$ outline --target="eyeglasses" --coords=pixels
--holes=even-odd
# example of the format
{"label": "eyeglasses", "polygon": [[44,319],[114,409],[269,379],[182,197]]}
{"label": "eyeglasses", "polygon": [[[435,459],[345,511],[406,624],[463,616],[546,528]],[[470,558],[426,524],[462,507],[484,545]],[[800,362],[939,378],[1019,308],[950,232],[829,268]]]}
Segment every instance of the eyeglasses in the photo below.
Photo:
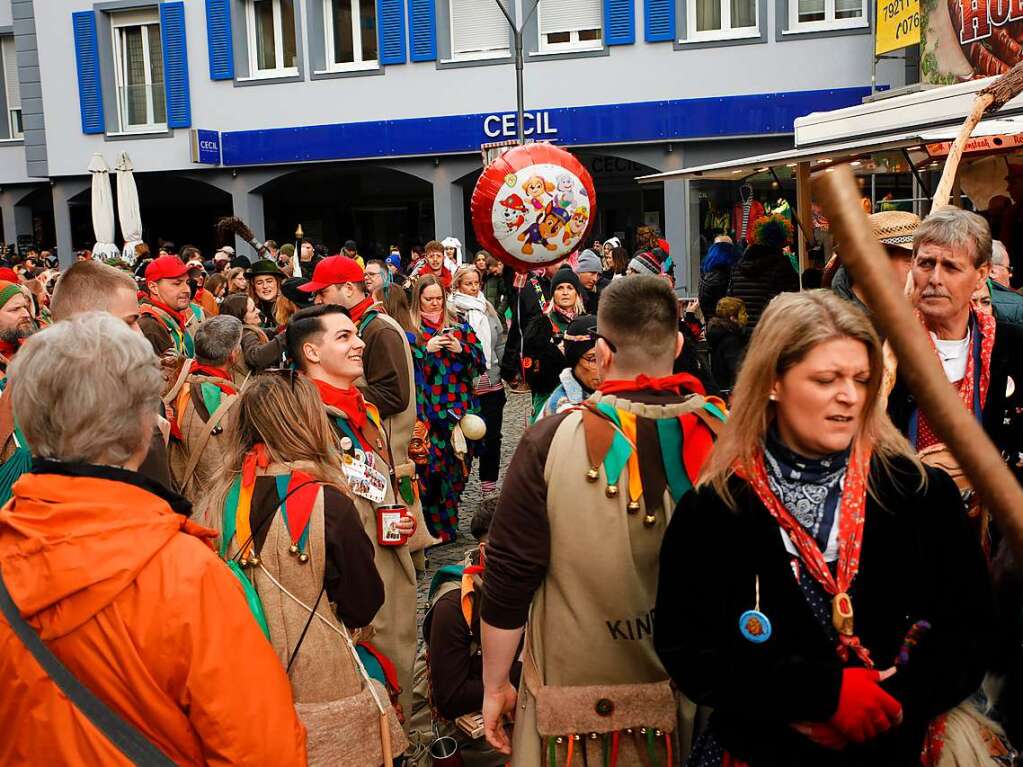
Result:
{"label": "eyeglasses", "polygon": [[598,339],[603,340],[608,347],[612,353],[617,353],[617,347],[609,338],[602,334],[596,332],[595,337]]}

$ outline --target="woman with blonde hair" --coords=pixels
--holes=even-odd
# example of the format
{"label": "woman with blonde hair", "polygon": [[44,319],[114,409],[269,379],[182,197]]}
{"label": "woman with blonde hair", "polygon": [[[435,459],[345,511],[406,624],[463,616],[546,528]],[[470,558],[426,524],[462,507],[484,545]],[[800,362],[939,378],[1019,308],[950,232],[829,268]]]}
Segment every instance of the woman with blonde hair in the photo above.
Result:
{"label": "woman with blonde hair", "polygon": [[431,273],[420,277],[413,290],[409,334],[415,369],[418,420],[429,424],[428,451],[419,473],[420,495],[430,534],[448,543],[456,540],[458,533],[458,506],[472,460],[471,446],[466,442],[459,426],[461,419],[469,413],[478,413],[481,408],[472,384],[485,369],[484,353],[476,332],[449,309],[441,282]]}
{"label": "woman with blonde hair", "polygon": [[485,357],[485,366],[474,383],[474,391],[480,402],[481,414],[488,429],[481,443],[479,472],[483,497],[496,493],[502,437],[503,413],[506,397],[500,375],[500,362],[504,352],[506,337],[504,322],[493,305],[483,294],[480,274],[476,266],[464,265],[456,271],[452,281],[453,290],[449,302],[472,328],[480,342]]}
{"label": "woman with blonde hair", "polygon": [[538,417],[549,397],[559,385],[559,375],[567,366],[563,350],[563,337],[570,323],[577,317],[586,313],[583,297],[583,287],[578,277],[570,267],[564,265],[556,271],[551,280],[551,298],[544,311],[533,318],[525,329],[523,339],[525,377],[532,392],[533,418]]}
{"label": "woman with blonde hair", "polygon": [[[386,707],[386,691],[376,686],[371,691],[345,635],[370,624],[384,600],[384,587],[374,562],[375,549],[366,532],[341,469],[337,442],[313,383],[293,370],[283,369],[255,376],[241,394],[222,473],[201,513],[204,522],[220,532],[219,549],[221,556],[238,564],[254,587],[262,607],[265,632],[287,672],[296,704],[325,704],[365,696],[362,708],[372,706],[374,693]],[[325,755],[316,753],[333,736],[352,728],[352,707],[339,706],[331,722],[308,718],[311,764],[322,763]],[[381,764],[377,745],[376,761],[338,761],[336,751],[330,755],[335,764]],[[348,748],[357,748],[365,733],[348,731]],[[391,711],[392,727],[400,741],[396,718]],[[327,724],[329,732],[316,731]]]}
{"label": "woman with blonde hair", "polygon": [[957,489],[948,475],[921,465],[880,406],[879,392],[883,370],[880,341],[864,314],[827,290],[783,294],[772,301],[756,328],[733,393],[732,410],[694,491],[684,497],[668,528],[661,553],[655,646],[666,669],[688,698],[714,709],[708,729],[695,747],[695,764],[803,765],[919,764],[930,722],[974,693],[983,677],[990,618],[990,591],[983,556],[968,528]]}

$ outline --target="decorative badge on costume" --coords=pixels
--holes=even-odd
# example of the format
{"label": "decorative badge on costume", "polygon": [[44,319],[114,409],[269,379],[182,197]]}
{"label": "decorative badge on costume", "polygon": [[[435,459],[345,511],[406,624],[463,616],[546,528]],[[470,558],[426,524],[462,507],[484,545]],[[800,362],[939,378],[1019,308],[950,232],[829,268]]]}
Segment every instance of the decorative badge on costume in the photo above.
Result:
{"label": "decorative badge on costume", "polygon": [[516,147],[504,153],[485,169],[475,187],[471,203],[472,220],[477,239],[485,249],[506,264],[519,271],[525,271],[563,260],[583,242],[592,225],[596,209],[596,195],[591,175],[575,156],[561,148],[545,143],[534,143]]}
{"label": "decorative badge on costume", "polygon": [[745,611],[739,618],[739,629],[743,637],[753,643],[758,644],[766,642],[772,634],[772,628],[770,620],[760,609],[759,586],[759,576],[756,576],[755,605],[753,609]]}

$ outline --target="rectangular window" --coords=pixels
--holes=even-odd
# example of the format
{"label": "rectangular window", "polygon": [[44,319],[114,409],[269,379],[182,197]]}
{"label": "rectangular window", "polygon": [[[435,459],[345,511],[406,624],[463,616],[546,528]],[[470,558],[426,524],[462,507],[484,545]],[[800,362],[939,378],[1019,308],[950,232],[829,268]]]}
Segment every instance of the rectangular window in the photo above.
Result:
{"label": "rectangular window", "polygon": [[540,0],[537,10],[539,38],[539,53],[554,53],[564,51],[597,50],[603,48],[602,33],[603,21],[602,14],[603,0]]}
{"label": "rectangular window", "polygon": [[249,60],[249,73],[251,77],[274,77],[298,74],[294,0],[247,0],[246,5]]}
{"label": "rectangular window", "polygon": [[7,36],[0,41],[0,53],[2,53],[5,91],[8,112],[7,116],[9,128],[8,135],[12,138],[23,138],[22,114],[15,42],[13,37]]}
{"label": "rectangular window", "polygon": [[111,15],[114,52],[114,69],[120,130],[124,132],[166,129],[167,121],[162,46],[158,14],[153,10]]}
{"label": "rectangular window", "polygon": [[868,23],[866,0],[789,0],[789,32],[801,32],[824,31],[867,27]]}
{"label": "rectangular window", "polygon": [[323,0],[324,6],[326,62],[328,70],[343,71],[375,68],[378,64],[377,21],[376,0]]}
{"label": "rectangular window", "polygon": [[[687,0],[687,41],[735,39],[759,36],[757,0]],[[790,0],[795,3],[800,0]]]}
{"label": "rectangular window", "polygon": [[510,55],[510,46],[509,41],[510,29],[507,21],[495,0],[450,0],[451,52],[453,59],[469,60],[473,59],[502,58]]}

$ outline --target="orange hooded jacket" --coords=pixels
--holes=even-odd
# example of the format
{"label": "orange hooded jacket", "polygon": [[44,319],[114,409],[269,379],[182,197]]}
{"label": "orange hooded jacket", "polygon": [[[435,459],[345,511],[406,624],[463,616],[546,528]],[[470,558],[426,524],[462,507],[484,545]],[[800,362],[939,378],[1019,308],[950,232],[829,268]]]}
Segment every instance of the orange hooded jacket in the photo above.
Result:
{"label": "orange hooded jacket", "polygon": [[[0,511],[0,569],[16,606],[51,649],[78,679],[179,765],[273,765],[277,767],[306,764],[306,735],[294,711],[291,691],[283,667],[248,610],[240,585],[206,543],[215,534],[174,512],[167,501],[133,483],[100,477],[29,473],[15,482],[13,499]],[[62,693],[0,616],[0,714],[4,735],[0,740],[0,764],[126,765],[130,763]],[[116,469],[89,467],[89,473],[122,478],[138,476]]]}

